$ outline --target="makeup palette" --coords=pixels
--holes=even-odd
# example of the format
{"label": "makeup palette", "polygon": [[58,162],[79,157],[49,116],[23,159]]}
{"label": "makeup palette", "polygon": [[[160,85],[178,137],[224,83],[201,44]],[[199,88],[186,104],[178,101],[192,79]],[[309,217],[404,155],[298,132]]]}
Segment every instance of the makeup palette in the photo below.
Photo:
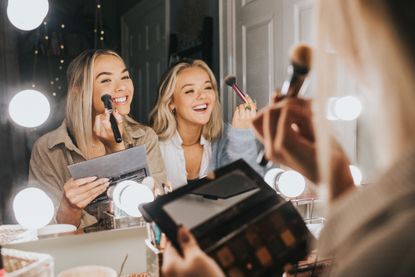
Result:
{"label": "makeup palette", "polygon": [[140,206],[140,210],[147,221],[154,221],[167,236],[180,253],[180,247],[176,240],[178,227],[180,223],[190,229],[202,249],[215,260],[227,275],[232,277],[251,276],[276,276],[282,273],[286,264],[294,264],[305,257],[308,252],[308,246],[313,238],[300,215],[291,202],[287,202],[265,183],[261,176],[257,173],[244,160],[239,160],[215,171],[212,179],[203,179],[195,184],[182,187],[169,194],[159,197],[153,202]]}

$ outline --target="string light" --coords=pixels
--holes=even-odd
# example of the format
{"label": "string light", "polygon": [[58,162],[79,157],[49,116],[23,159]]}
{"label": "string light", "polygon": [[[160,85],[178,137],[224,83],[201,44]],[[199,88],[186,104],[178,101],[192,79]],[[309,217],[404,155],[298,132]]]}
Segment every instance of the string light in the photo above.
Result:
{"label": "string light", "polygon": [[[103,48],[104,46],[104,40],[105,40],[103,27],[102,14],[102,5],[101,0],[97,0],[96,2],[96,6],[95,21],[95,25],[93,31],[95,33],[94,46],[97,49],[99,44],[99,48]],[[99,29],[99,33],[98,31]]]}

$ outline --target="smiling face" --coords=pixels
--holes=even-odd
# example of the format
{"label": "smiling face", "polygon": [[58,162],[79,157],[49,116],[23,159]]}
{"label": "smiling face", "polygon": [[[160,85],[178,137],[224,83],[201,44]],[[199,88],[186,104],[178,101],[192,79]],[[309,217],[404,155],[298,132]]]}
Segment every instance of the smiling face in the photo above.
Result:
{"label": "smiling face", "polygon": [[181,126],[190,125],[195,125],[204,126],[209,120],[215,105],[216,95],[212,83],[207,72],[203,69],[199,67],[190,67],[182,70],[177,76],[176,84],[171,103],[169,105],[170,110],[175,109],[177,124]]}
{"label": "smiling face", "polygon": [[105,108],[100,96],[104,94],[110,94],[112,101],[112,107],[118,111],[122,115],[127,115],[130,111],[130,106],[133,96],[133,92],[134,90],[132,80],[130,79],[128,71],[123,61],[117,57],[112,55],[101,55],[95,59],[93,74],[93,108],[94,114],[100,114],[105,112]]}

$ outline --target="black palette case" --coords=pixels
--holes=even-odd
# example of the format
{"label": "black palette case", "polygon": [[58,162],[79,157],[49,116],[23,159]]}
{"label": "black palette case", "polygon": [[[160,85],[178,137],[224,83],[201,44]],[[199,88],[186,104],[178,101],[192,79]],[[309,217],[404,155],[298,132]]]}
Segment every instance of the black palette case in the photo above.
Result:
{"label": "black palette case", "polygon": [[140,206],[140,210],[146,221],[155,222],[166,235],[177,249],[181,252],[177,239],[178,225],[182,224],[190,230],[197,240],[201,248],[217,262],[228,276],[276,276],[283,273],[284,266],[289,263],[293,264],[307,256],[309,246],[314,239],[305,224],[301,216],[292,204],[281,197],[243,160],[239,160],[214,171],[212,179],[203,179],[194,184],[181,187],[169,194],[159,197],[155,201]]}

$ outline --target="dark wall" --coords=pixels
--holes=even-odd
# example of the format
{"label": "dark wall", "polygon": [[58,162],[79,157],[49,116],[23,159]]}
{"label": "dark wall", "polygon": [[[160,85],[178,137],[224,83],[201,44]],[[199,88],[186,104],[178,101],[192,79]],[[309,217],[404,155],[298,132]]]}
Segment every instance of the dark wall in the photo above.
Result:
{"label": "dark wall", "polygon": [[[171,3],[170,33],[177,36],[177,51],[184,51],[197,47],[201,44],[202,52],[205,52],[204,56],[196,54],[190,51],[187,52],[193,54],[195,58],[202,58],[208,63],[217,78],[219,77],[219,28],[218,24],[219,20],[219,5],[217,0],[172,0]],[[206,51],[210,51],[210,53],[206,53]]]}

